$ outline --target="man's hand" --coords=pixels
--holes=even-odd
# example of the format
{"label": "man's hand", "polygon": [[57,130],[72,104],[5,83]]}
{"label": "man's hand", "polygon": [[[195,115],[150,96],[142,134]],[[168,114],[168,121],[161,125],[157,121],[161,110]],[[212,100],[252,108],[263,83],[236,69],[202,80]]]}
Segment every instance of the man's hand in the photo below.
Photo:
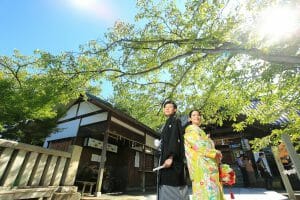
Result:
{"label": "man's hand", "polygon": [[173,158],[171,157],[167,159],[166,159],[163,165],[165,169],[166,168],[170,168],[173,162]]}

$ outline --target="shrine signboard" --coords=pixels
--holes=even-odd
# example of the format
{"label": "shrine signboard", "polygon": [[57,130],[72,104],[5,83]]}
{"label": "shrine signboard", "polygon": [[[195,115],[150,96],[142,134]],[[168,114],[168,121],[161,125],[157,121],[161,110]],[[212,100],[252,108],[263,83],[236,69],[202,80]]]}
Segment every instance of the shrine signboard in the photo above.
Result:
{"label": "shrine signboard", "polygon": [[[93,138],[85,138],[84,145],[85,146],[91,147],[99,149],[102,149],[103,147],[103,142],[99,140],[97,140]],[[118,146],[111,144],[107,144],[107,151],[108,151],[112,152],[117,153],[118,149]]]}

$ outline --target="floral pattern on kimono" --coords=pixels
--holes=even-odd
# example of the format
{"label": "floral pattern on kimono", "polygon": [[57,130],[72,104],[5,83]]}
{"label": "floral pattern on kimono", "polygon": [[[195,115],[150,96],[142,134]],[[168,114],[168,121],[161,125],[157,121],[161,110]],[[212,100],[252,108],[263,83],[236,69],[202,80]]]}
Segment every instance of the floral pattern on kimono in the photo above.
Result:
{"label": "floral pattern on kimono", "polygon": [[222,186],[219,180],[219,174],[218,165],[215,158],[218,152],[219,151],[215,149],[213,141],[207,136],[203,130],[198,127],[194,125],[189,125],[185,130],[184,139],[185,151],[188,167],[189,172],[192,183],[192,188],[193,192],[192,199],[195,200],[221,200],[225,199]]}

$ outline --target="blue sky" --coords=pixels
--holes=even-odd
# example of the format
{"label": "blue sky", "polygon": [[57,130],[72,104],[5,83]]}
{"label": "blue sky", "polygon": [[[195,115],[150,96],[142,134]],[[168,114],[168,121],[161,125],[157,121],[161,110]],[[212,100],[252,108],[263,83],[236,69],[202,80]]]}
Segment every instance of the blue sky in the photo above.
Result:
{"label": "blue sky", "polygon": [[109,27],[113,26],[114,22],[119,19],[127,21],[132,21],[136,11],[134,0],[0,0],[0,23],[1,27],[0,36],[0,55],[11,55],[14,49],[18,49],[24,54],[28,55],[32,54],[33,50],[38,49],[49,51],[52,53],[58,53],[67,50],[76,50],[80,44],[84,44],[90,40],[102,38],[104,33]]}
{"label": "blue sky", "polygon": [[[44,50],[54,54],[57,54],[64,51],[74,51],[78,50],[79,45],[84,44],[91,40],[97,39],[101,39],[108,28],[113,26],[114,22],[118,20],[133,22],[134,16],[136,12],[135,4],[135,0],[0,0],[0,55],[12,55],[14,49],[20,50],[21,54],[32,55],[35,49]],[[107,96],[111,94],[111,87],[105,82],[103,96]]]}

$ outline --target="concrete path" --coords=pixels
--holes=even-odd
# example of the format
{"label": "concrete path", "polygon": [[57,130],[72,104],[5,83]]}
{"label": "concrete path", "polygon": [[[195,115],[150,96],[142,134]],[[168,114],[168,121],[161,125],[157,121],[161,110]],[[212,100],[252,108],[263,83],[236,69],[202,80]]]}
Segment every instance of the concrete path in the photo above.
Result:
{"label": "concrete path", "polygon": [[[235,200],[288,200],[288,197],[274,191],[267,190],[260,188],[232,188],[232,190],[234,194]],[[153,193],[148,193],[144,194],[131,194],[133,195],[113,194],[108,195],[104,194],[100,198],[92,197],[85,197],[81,199],[84,200],[156,200],[156,195]],[[230,200],[229,188],[224,188],[226,200]]]}
{"label": "concrete path", "polygon": [[[232,188],[232,190],[234,194],[235,200],[287,200],[288,198],[288,197],[276,192],[277,191],[266,190],[262,188]],[[226,199],[230,200],[230,198],[229,189],[227,188],[224,189],[225,193]]]}

